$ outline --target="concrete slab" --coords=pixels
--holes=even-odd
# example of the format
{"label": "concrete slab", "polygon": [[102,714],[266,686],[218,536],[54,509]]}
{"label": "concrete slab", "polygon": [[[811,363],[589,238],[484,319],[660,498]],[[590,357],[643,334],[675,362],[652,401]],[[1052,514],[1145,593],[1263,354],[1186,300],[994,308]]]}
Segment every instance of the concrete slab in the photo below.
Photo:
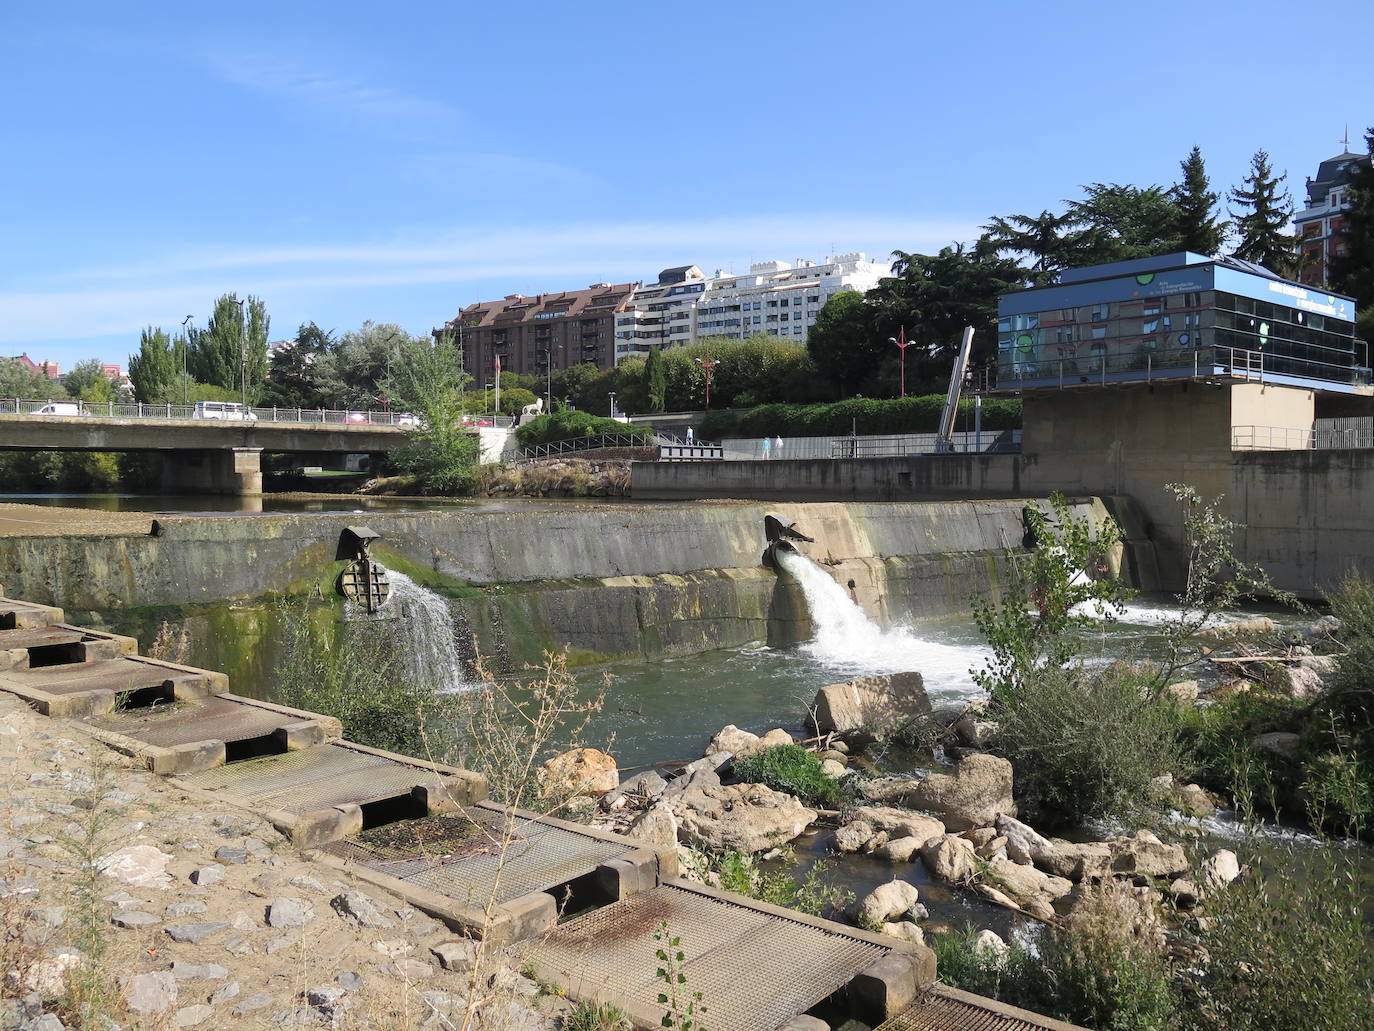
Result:
{"label": "concrete slab", "polygon": [[229,679],[224,674],[139,656],[117,655],[68,664],[0,671],[0,690],[20,696],[45,715],[60,717],[77,717],[108,712],[121,705],[133,707],[159,700],[188,700],[226,693]]}
{"label": "concrete slab", "polygon": [[41,627],[0,630],[0,670],[21,670],[48,666],[69,665],[101,659],[137,655],[137,640],[131,637],[100,632],[64,624],[57,624]]}
{"label": "concrete slab", "polygon": [[680,936],[687,990],[702,993],[710,1027],[719,1031],[777,1031],[827,1000],[874,1024],[892,1013],[863,1013],[868,997],[853,989],[859,978],[893,977],[905,984],[933,980],[933,958],[925,948],[675,879],[655,889],[569,919],[531,947],[530,959],[542,978],[564,986],[577,1001],[605,1000],[624,1007],[638,1026],[658,1026],[664,1013],[658,994],[655,930],[665,921],[671,935]]}
{"label": "concrete slab", "polygon": [[0,597],[0,630],[34,628],[63,623],[64,618],[63,610],[57,607],[40,605],[18,600]]}

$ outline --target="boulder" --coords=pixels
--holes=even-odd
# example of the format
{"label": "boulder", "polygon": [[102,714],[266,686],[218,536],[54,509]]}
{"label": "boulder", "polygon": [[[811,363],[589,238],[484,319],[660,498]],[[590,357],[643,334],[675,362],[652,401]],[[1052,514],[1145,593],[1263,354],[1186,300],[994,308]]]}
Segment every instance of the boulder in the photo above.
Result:
{"label": "boulder", "polygon": [[638,801],[653,800],[661,794],[667,785],[663,777],[653,770],[648,770],[640,773],[620,783],[619,786],[605,794],[600,801],[601,807],[608,812],[623,808],[633,800]]}
{"label": "boulder", "polygon": [[100,872],[126,885],[145,888],[158,888],[170,886],[172,879],[165,870],[174,857],[151,845],[132,845],[121,848],[98,859],[95,865]]}
{"label": "boulder", "polygon": [[1046,874],[1032,866],[1021,865],[1008,859],[993,859],[988,862],[985,876],[1002,890],[1022,901],[1042,895],[1052,899],[1063,897],[1073,889],[1072,880]]}
{"label": "boulder", "polygon": [[1034,862],[1042,869],[1054,875],[1076,881],[1101,878],[1111,874],[1113,853],[1111,845],[1106,842],[1073,843],[1053,838],[1050,848],[1036,851],[1033,855]]}
{"label": "boulder", "polygon": [[1201,631],[1197,637],[1222,641],[1275,633],[1278,628],[1272,618],[1263,616],[1214,627]]}
{"label": "boulder", "polygon": [[842,764],[830,759],[824,759],[821,763],[822,770],[827,776],[837,780],[843,778],[848,772],[847,768]]}
{"label": "boulder", "polygon": [[866,801],[878,804],[884,804],[902,799],[906,792],[911,789],[916,782],[915,778],[907,777],[888,776],[858,780],[855,785],[855,792]]}
{"label": "boulder", "polygon": [[1258,735],[1250,742],[1256,750],[1272,752],[1287,758],[1295,758],[1299,752],[1301,741],[1300,735],[1296,733],[1284,732],[1271,732]]}
{"label": "boulder", "polygon": [[1163,693],[1164,697],[1171,697],[1181,702],[1189,703],[1196,702],[1199,696],[1199,683],[1195,680],[1187,680],[1173,683],[1164,688]]}
{"label": "boulder", "polygon": [[619,787],[619,773],[614,759],[609,755],[596,749],[584,748],[572,750],[547,760],[540,769],[539,778],[542,791],[545,796],[601,796]]}
{"label": "boulder", "polygon": [[882,925],[881,933],[905,941],[920,945],[924,944],[923,933],[917,924],[909,920],[897,922],[887,922]]}
{"label": "boulder", "polygon": [[796,839],[817,817],[817,811],[804,807],[796,798],[757,784],[741,784],[683,792],[668,801],[679,822],[679,840],[689,844],[700,844],[712,850],[736,850],[750,853],[766,851]]}
{"label": "boulder", "polygon": [[1308,700],[1318,696],[1324,691],[1324,685],[1319,673],[1311,667],[1299,664],[1287,666],[1283,671],[1286,675],[1287,683],[1287,693],[1296,700]]}
{"label": "boulder", "polygon": [[1015,814],[1016,809],[1012,794],[1012,766],[1006,759],[984,754],[974,754],[962,758],[949,774],[932,774],[910,786],[904,796],[905,803],[913,808],[929,811],[941,817],[948,830],[959,831],[992,825],[1000,814]]}
{"label": "boulder", "polygon": [[1343,630],[1343,621],[1338,617],[1328,614],[1319,618],[1304,628],[1303,634],[1310,641],[1318,641],[1337,638]]}
{"label": "boulder", "polygon": [[1003,836],[998,836],[988,840],[982,845],[976,846],[975,851],[978,856],[986,860],[998,857],[1007,858],[1006,846],[1008,840]]}
{"label": "boulder", "polygon": [[1005,957],[1009,951],[1009,946],[1000,936],[990,929],[984,929],[979,931],[974,944],[975,951],[985,956],[998,958]]}
{"label": "boulder", "polygon": [[1216,811],[1217,806],[1207,791],[1197,784],[1187,784],[1177,790],[1175,798],[1178,807],[1185,815],[1203,817],[1210,815]]}
{"label": "boulder", "polygon": [[1113,839],[1110,843],[1112,854],[1112,871],[1116,873],[1129,873],[1152,877],[1174,877],[1188,870],[1188,860],[1181,846],[1165,844],[1150,831],[1140,830],[1134,837]]}
{"label": "boulder", "polygon": [[655,846],[671,848],[677,845],[679,833],[678,821],[671,807],[663,802],[659,802],[638,815],[631,823],[625,832],[627,836],[638,839]]}
{"label": "boulder", "polygon": [[732,724],[724,727],[711,738],[705,754],[708,755],[719,752],[728,752],[735,756],[742,755],[757,745],[760,740],[760,736],[743,730]]}
{"label": "boulder", "polygon": [[960,744],[970,748],[981,749],[986,748],[997,729],[997,724],[992,721],[979,719],[971,715],[966,715],[959,718],[950,728],[953,732]]}
{"label": "boulder", "polygon": [[1004,814],[998,816],[996,822],[996,833],[1006,839],[1006,853],[1012,860],[1023,865],[1033,863],[1037,855],[1047,853],[1054,848],[1051,842],[1028,825],[1010,816]]}
{"label": "boulder", "polygon": [[892,839],[880,847],[874,850],[873,854],[876,858],[885,859],[892,862],[909,862],[929,838],[922,838],[907,836]]}
{"label": "boulder", "polygon": [[889,922],[898,920],[910,912],[918,902],[919,894],[915,886],[906,881],[894,880],[880,885],[860,902],[857,909],[857,918],[860,925],[866,927],[877,927]]}
{"label": "boulder", "polygon": [[865,677],[821,688],[815,698],[808,720],[819,733],[847,733],[861,730],[881,734],[890,728],[902,726],[913,719],[930,713],[931,705],[926,693],[921,674],[913,671],[879,676]]}
{"label": "boulder", "polygon": [[927,868],[933,878],[948,883],[961,883],[970,879],[976,871],[976,858],[973,843],[950,833],[930,840],[922,847],[921,854]]}
{"label": "boulder", "polygon": [[168,970],[134,975],[125,984],[123,991],[124,1002],[130,1011],[142,1015],[150,1015],[165,1012],[173,1007],[177,1000],[177,985],[172,973]]}
{"label": "boulder", "polygon": [[859,851],[874,834],[874,828],[866,822],[861,820],[856,820],[840,826],[835,832],[834,841],[836,849],[844,854]]}
{"label": "boulder", "polygon": [[1299,658],[1298,666],[1312,671],[1318,674],[1329,674],[1337,672],[1339,668],[1339,661],[1335,655],[1309,655]]}
{"label": "boulder", "polygon": [[1239,878],[1241,871],[1237,856],[1230,850],[1222,849],[1213,854],[1201,864],[1201,882],[1208,888],[1222,887]]}
{"label": "boulder", "polygon": [[854,810],[853,818],[870,826],[876,831],[885,831],[892,837],[916,837],[921,844],[946,832],[945,824],[933,817],[890,807],[862,806]]}
{"label": "boulder", "polygon": [[1175,880],[1169,885],[1168,893],[1178,908],[1183,909],[1192,909],[1197,905],[1199,898],[1199,891],[1193,882],[1185,879],[1180,878]]}

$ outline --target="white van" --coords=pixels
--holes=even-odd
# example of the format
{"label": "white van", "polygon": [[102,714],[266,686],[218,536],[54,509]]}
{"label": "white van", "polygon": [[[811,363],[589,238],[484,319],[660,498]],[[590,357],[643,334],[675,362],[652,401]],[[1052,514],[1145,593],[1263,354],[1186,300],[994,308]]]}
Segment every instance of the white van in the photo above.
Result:
{"label": "white van", "polygon": [[215,401],[201,401],[195,403],[192,417],[196,419],[231,421],[257,421],[257,415],[239,403]]}
{"label": "white van", "polygon": [[87,414],[79,402],[50,402],[28,414],[34,415],[59,416],[69,417],[74,416],[82,416]]}

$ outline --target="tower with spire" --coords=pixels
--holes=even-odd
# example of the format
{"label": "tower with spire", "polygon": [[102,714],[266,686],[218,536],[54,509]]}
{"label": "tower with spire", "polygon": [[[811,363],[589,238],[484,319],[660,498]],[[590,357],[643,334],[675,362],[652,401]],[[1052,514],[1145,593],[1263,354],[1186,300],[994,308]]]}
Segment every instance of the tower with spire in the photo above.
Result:
{"label": "tower with spire", "polygon": [[1306,179],[1306,207],[1294,216],[1294,225],[1302,260],[1298,278],[1306,285],[1326,287],[1329,260],[1344,245],[1340,236],[1345,213],[1351,205],[1347,187],[1355,170],[1362,164],[1367,165],[1371,161],[1369,153],[1359,154],[1351,151],[1347,124],[1341,143],[1343,152],[1321,162],[1315,178]]}

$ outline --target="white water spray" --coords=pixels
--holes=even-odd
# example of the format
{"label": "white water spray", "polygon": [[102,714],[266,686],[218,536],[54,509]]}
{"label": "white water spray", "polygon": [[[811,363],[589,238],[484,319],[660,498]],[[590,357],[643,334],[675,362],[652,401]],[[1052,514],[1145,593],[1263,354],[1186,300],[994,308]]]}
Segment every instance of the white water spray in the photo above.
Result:
{"label": "white water spray", "polygon": [[923,674],[929,694],[939,697],[963,697],[979,693],[968,672],[981,664],[988,651],[980,646],[949,645],[917,637],[907,628],[895,627],[887,632],[869,618],[841,585],[807,557],[793,550],[779,547],[774,553],[781,568],[797,581],[805,597],[814,628],[814,637],[801,650],[848,676],[913,671]]}
{"label": "white water spray", "polygon": [[434,684],[440,692],[465,691],[473,686],[465,677],[456,644],[456,629],[452,613],[445,599],[415,582],[403,573],[388,569],[386,573],[391,585],[391,592],[381,611],[382,618],[392,618],[397,629],[396,642],[407,676],[415,680]]}

